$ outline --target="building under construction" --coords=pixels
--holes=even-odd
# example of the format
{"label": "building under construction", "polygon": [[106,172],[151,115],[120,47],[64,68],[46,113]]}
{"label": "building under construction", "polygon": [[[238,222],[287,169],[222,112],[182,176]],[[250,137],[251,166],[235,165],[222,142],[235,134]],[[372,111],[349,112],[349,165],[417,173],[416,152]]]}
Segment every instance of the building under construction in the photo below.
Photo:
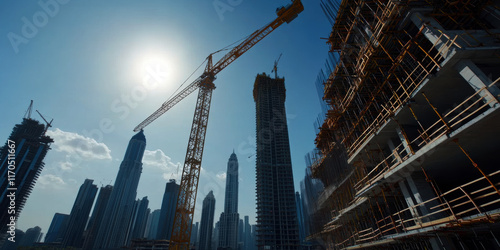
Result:
{"label": "building under construction", "polygon": [[[51,125],[52,120],[45,125],[31,118],[31,114],[33,102],[31,102],[25,116],[20,124],[16,124],[3,147],[0,147],[0,209],[1,213],[0,220],[0,243],[13,235],[16,227],[16,223],[27,200],[44,166],[43,161],[53,142],[53,139],[46,135],[46,131]],[[15,240],[15,236],[11,239]]]}
{"label": "building under construction", "polygon": [[474,0],[341,0],[322,0],[321,4],[333,27],[328,42],[334,55],[335,66],[324,82],[324,99],[330,107],[316,139],[317,150],[310,167],[313,177],[320,180],[325,186],[316,201],[316,209],[311,215],[309,240],[315,240],[328,249],[500,249],[500,172],[498,154],[500,147],[500,71],[500,1]]}

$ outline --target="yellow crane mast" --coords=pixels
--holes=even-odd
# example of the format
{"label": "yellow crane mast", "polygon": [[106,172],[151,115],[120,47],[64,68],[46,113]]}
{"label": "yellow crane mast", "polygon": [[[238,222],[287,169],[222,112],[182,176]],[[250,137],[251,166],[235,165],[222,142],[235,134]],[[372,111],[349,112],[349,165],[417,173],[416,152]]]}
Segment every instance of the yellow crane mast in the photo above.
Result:
{"label": "yellow crane mast", "polygon": [[221,58],[214,66],[212,63],[212,54],[208,55],[206,67],[203,74],[174,96],[168,100],[157,110],[137,126],[134,130],[135,132],[140,131],[183,99],[197,89],[199,89],[197,101],[184,164],[182,173],[171,238],[171,245],[172,249],[189,249],[191,230],[195,208],[195,204],[201,167],[206,131],[210,108],[212,92],[215,87],[213,82],[216,78],[217,74],[282,24],[292,22],[304,8],[300,0],[293,0],[293,2],[285,7],[278,8],[276,12],[278,16],[275,20],[255,32]]}

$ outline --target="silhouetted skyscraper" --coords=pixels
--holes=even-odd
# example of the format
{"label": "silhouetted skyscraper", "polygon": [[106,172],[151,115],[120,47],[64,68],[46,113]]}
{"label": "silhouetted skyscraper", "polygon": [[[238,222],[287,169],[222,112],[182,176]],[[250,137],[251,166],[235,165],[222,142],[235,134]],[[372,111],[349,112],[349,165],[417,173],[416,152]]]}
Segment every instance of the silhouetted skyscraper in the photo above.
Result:
{"label": "silhouetted skyscraper", "polygon": [[40,241],[41,233],[41,228],[37,226],[33,227],[35,228],[30,228],[26,231],[24,236],[19,244],[19,246],[33,246],[33,244]]}
{"label": "silhouetted skyscraper", "polygon": [[202,213],[201,217],[200,228],[200,237],[199,250],[211,250],[212,240],[213,223],[214,219],[215,203],[215,198],[212,191],[210,191],[203,201]]}
{"label": "silhouetted skyscraper", "polygon": [[244,250],[250,250],[251,248],[251,227],[249,223],[249,216],[244,216],[244,241]]}
{"label": "silhouetted skyscraper", "polygon": [[295,202],[295,195],[288,132],[285,105],[286,92],[283,78],[273,79],[264,74],[258,74],[255,80],[253,94],[256,105],[256,131],[257,136],[256,173],[257,213],[257,244],[259,248],[292,249],[297,249],[299,244],[298,236],[297,217]]}
{"label": "silhouetted skyscraper", "polygon": [[229,159],[227,164],[226,181],[225,196],[224,207],[224,211],[221,215],[219,220],[220,224],[218,241],[218,245],[217,249],[226,250],[224,249],[238,250],[238,224],[239,220],[238,207],[238,162],[236,154],[235,155],[234,150]]}
{"label": "silhouetted skyscraper", "polygon": [[[18,219],[26,201],[35,185],[36,181],[44,166],[43,160],[47,153],[53,140],[44,134],[48,127],[28,117],[23,119],[22,124],[16,124],[12,132],[4,146],[0,148],[0,235],[7,233],[7,224],[12,224],[10,220],[11,216]],[[10,206],[10,202],[14,202],[14,206]]]}
{"label": "silhouetted skyscraper", "polygon": [[52,221],[47,232],[44,242],[49,243],[58,242],[62,242],[62,237],[64,236],[65,228],[67,224],[69,217],[67,214],[55,213]]}
{"label": "silhouetted skyscraper", "polygon": [[296,202],[297,214],[299,233],[299,238],[301,244],[305,239],[304,225],[303,205],[302,200],[299,192],[296,192]]}
{"label": "silhouetted skyscraper", "polygon": [[196,222],[196,223],[192,225],[192,229],[190,242],[192,246],[197,246],[198,240],[199,224],[199,222]]}
{"label": "silhouetted skyscraper", "polygon": [[175,179],[171,179],[166,184],[165,190],[162,203],[161,211],[158,228],[157,239],[163,239],[170,240],[174,219],[176,207],[177,199],[180,185],[176,183]]}
{"label": "silhouetted skyscraper", "polygon": [[148,229],[147,235],[147,239],[151,240],[152,239],[156,239],[157,234],[158,230],[160,216],[161,214],[161,210],[159,209],[155,209],[151,214],[148,219],[149,228]]}
{"label": "silhouetted skyscraper", "polygon": [[147,217],[149,213],[148,209],[149,201],[146,196],[141,200],[137,200],[137,204],[136,208],[135,219],[133,225],[132,233],[130,239],[139,239],[143,238],[146,225],[147,221]]}
{"label": "silhouetted skyscraper", "polygon": [[99,228],[96,240],[94,245],[94,249],[100,249],[119,248],[127,245],[127,238],[130,221],[133,215],[136,195],[139,181],[142,170],[142,160],[146,144],[146,139],[142,130],[132,137],[129,143],[123,160],[120,167],[102,222]]}
{"label": "silhouetted skyscraper", "polygon": [[101,187],[97,199],[96,203],[93,210],[92,215],[87,226],[87,234],[84,243],[83,249],[87,249],[89,250],[93,247],[95,240],[97,236],[97,232],[102,221],[113,187],[114,186],[108,185],[104,187]]}
{"label": "silhouetted skyscraper", "polygon": [[82,247],[83,243],[83,233],[86,225],[89,218],[90,211],[92,207],[95,197],[97,193],[97,186],[93,184],[93,180],[86,179],[80,188],[72,209],[70,215],[65,235],[63,239],[63,247]]}

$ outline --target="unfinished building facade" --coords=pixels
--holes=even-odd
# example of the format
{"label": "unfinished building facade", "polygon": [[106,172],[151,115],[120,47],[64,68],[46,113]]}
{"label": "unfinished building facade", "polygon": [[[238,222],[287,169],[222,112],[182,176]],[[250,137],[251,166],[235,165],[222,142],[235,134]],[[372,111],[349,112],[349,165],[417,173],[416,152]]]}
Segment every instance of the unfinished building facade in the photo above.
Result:
{"label": "unfinished building facade", "polygon": [[333,25],[328,41],[332,52],[336,54],[336,67],[324,83],[324,100],[329,104],[329,110],[316,138],[317,154],[310,167],[314,178],[320,179],[325,187],[318,199],[309,239],[315,239],[328,249],[500,249],[500,163],[498,155],[500,151],[500,14],[499,1],[471,0],[409,0],[405,1],[359,0],[322,0],[322,6]]}

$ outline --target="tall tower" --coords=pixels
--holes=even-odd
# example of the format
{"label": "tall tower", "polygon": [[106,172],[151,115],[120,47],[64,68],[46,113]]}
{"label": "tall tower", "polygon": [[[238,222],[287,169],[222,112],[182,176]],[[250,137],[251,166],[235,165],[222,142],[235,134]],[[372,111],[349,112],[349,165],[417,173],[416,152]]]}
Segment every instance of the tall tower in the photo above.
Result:
{"label": "tall tower", "polygon": [[215,198],[212,191],[210,191],[203,201],[202,214],[201,216],[200,229],[199,250],[211,250],[213,223],[214,219],[215,203]]}
{"label": "tall tower", "polygon": [[83,233],[88,220],[91,209],[94,202],[95,197],[97,193],[97,186],[93,184],[93,180],[86,179],[80,188],[72,209],[70,215],[68,223],[63,240],[63,247],[82,247],[83,243]]}
{"label": "tall tower", "polygon": [[64,236],[64,232],[66,228],[69,217],[67,214],[55,213],[51,223],[47,232],[45,238],[44,242],[47,243],[62,242],[62,237]]}
{"label": "tall tower", "polygon": [[244,216],[244,250],[250,250],[251,236],[251,227],[249,223],[249,216]]}
{"label": "tall tower", "polygon": [[179,190],[180,185],[176,183],[175,179],[170,179],[166,185],[162,203],[161,212],[159,220],[158,230],[156,238],[160,240],[170,240],[171,235],[174,221],[175,212]]}
{"label": "tall tower", "polygon": [[135,239],[139,239],[143,238],[149,213],[148,209],[149,201],[146,196],[141,200],[137,200],[136,202],[136,206],[134,220],[131,224],[130,240]]}
{"label": "tall tower", "polygon": [[[28,117],[23,119],[22,124],[16,124],[12,132],[4,146],[0,148],[0,235],[7,233],[7,224],[15,224],[23,208],[26,201],[35,185],[36,181],[44,166],[43,159],[50,148],[50,144],[54,141],[50,137],[46,136],[45,132],[48,127]],[[16,219],[11,221],[11,217]]]}
{"label": "tall tower", "polygon": [[153,211],[148,218],[149,225],[148,230],[147,238],[148,240],[152,240],[156,239],[157,234],[158,230],[160,214],[161,214],[161,210],[159,209],[157,209]]}
{"label": "tall tower", "polygon": [[93,247],[97,233],[105,212],[113,187],[114,186],[108,185],[104,187],[101,187],[99,193],[98,197],[88,224],[86,229],[87,233],[84,244],[83,249],[87,249],[89,250]]}
{"label": "tall tower", "polygon": [[94,245],[94,249],[106,249],[119,248],[128,244],[126,241],[128,233],[130,221],[132,219],[138,185],[142,169],[142,158],[145,150],[146,140],[142,130],[133,136],[129,142],[125,155],[120,167],[103,219],[99,228],[96,240]]}
{"label": "tall tower", "polygon": [[256,173],[257,217],[257,245],[259,249],[270,247],[274,249],[297,249],[299,244],[298,236],[297,217],[295,202],[295,195],[292,170],[285,106],[286,91],[283,78],[273,79],[264,74],[258,74],[255,80],[253,94],[256,105],[256,132],[257,136]]}
{"label": "tall tower", "polygon": [[218,249],[225,250],[225,249],[238,250],[238,224],[239,220],[238,207],[238,161],[236,155],[233,151],[228,161],[227,167],[224,210],[220,217],[220,224],[218,244]]}

